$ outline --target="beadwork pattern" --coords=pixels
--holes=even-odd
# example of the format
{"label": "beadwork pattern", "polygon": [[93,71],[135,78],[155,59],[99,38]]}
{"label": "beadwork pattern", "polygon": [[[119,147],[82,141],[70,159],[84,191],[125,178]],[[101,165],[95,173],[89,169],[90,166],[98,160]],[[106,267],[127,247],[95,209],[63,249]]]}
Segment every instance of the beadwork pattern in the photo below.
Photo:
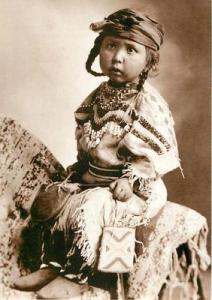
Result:
{"label": "beadwork pattern", "polygon": [[121,137],[124,135],[125,131],[126,130],[119,125],[112,122],[108,122],[101,126],[101,129],[97,130],[94,130],[90,120],[88,122],[84,124],[84,131],[86,135],[87,135],[86,140],[88,147],[89,148],[95,148],[100,142],[104,134],[107,132],[114,136]]}
{"label": "beadwork pattern", "polygon": [[167,151],[169,151],[171,147],[170,145],[157,129],[150,124],[144,117],[139,115],[133,109],[132,117],[133,119],[138,121],[141,125],[149,131],[156,137],[157,137],[162,144],[166,147]]}
{"label": "beadwork pattern", "polygon": [[[154,127],[142,116],[138,115],[135,109],[136,99],[139,94],[137,90],[129,87],[115,88],[111,86],[106,82],[103,82],[100,86],[89,104],[84,104],[76,111],[79,112],[90,113],[90,120],[85,127],[89,128],[88,133],[87,142],[90,147],[96,147],[100,143],[101,139],[105,133],[107,131],[113,135],[122,136],[124,132],[123,129],[127,132],[129,131],[131,127],[134,120],[138,120],[139,123],[159,140],[165,147],[168,152],[171,147],[167,141],[158,130]],[[154,142],[151,138],[147,137],[135,130],[134,129],[133,134],[148,144],[156,153],[160,154],[164,153],[160,146]],[[107,122],[112,122],[117,123],[116,129],[111,129],[108,131]]]}
{"label": "beadwork pattern", "polygon": [[140,115],[139,121],[141,124],[141,125],[147,129],[160,140],[161,143],[163,143],[167,150],[168,151],[169,151],[171,147],[169,143],[166,140],[159,132],[156,128],[155,128],[145,119],[141,116]]}
{"label": "beadwork pattern", "polygon": [[130,132],[133,134],[137,137],[144,141],[145,143],[149,144],[152,149],[159,154],[163,154],[163,152],[161,148],[151,139],[138,132],[138,131],[134,129]]}
{"label": "beadwork pattern", "polygon": [[97,92],[96,99],[95,103],[97,104],[97,111],[99,115],[99,116],[103,116],[105,114],[110,111],[114,111],[120,109],[125,111],[129,106],[129,100],[134,100],[136,95],[138,95],[138,91],[134,89],[134,90],[128,87],[116,88],[110,86],[110,85],[103,83],[100,87],[99,91]]}
{"label": "beadwork pattern", "polygon": [[104,116],[100,117],[98,114],[96,106],[94,105],[93,111],[92,118],[94,121],[95,125],[100,125],[109,120],[112,121],[116,121],[119,123],[128,123],[132,121],[130,116],[128,115],[126,111],[122,110],[112,111],[107,112]]}

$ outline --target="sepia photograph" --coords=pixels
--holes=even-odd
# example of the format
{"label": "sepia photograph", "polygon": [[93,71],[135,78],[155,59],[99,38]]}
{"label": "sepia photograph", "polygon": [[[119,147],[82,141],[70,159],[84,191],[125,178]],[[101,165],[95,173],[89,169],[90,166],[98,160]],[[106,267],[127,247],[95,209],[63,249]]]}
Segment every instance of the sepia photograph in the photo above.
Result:
{"label": "sepia photograph", "polygon": [[0,225],[0,300],[62,299],[77,300],[211,300],[211,4],[209,0],[33,0],[0,0]]}

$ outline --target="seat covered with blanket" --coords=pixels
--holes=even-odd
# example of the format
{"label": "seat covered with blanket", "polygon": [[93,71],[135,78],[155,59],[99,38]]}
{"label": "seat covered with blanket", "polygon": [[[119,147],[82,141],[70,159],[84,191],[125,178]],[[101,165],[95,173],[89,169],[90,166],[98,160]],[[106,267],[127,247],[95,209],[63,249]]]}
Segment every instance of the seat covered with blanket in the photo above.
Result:
{"label": "seat covered with blanket", "polygon": [[[128,299],[156,300],[163,297],[162,290],[167,289],[171,300],[175,288],[180,288],[180,299],[197,299],[201,292],[200,277],[200,270],[206,270],[209,265],[209,258],[206,247],[206,240],[208,231],[206,219],[196,211],[181,205],[168,201],[161,213],[156,217],[152,219],[148,226],[141,228],[142,243],[136,245],[136,252],[139,256],[135,260],[133,269],[125,277],[125,293]],[[27,220],[32,203],[42,185],[57,181],[62,181],[68,175],[63,167],[46,147],[36,138],[11,119],[3,117],[0,120],[0,199],[1,235],[0,252],[1,256],[0,283],[0,299],[36,299],[36,293],[27,293],[9,289],[9,281],[12,274],[25,275],[35,270],[24,267],[20,257],[20,233]],[[111,299],[110,286],[105,287],[105,277],[99,276],[97,287],[83,286],[81,294],[78,299]],[[63,289],[68,290],[69,281],[59,278],[59,288],[51,284],[51,288],[45,287],[45,292],[50,298],[54,298],[56,293],[60,293],[61,298],[64,298]]]}

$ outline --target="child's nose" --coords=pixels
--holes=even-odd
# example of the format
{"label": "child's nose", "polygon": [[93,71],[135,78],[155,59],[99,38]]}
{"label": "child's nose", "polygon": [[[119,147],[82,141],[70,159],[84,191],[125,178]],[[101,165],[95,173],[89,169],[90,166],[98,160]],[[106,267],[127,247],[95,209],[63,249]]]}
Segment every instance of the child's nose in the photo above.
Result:
{"label": "child's nose", "polygon": [[114,53],[113,57],[113,61],[114,63],[119,62],[123,62],[124,60],[124,51],[121,49],[117,49]]}

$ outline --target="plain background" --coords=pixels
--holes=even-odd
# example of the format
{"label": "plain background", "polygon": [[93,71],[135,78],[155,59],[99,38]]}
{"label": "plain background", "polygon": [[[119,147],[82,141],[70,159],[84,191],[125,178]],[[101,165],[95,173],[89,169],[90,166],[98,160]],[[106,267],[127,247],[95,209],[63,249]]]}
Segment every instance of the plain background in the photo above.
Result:
{"label": "plain background", "polygon": [[165,176],[170,200],[184,204],[195,209],[204,215],[210,223],[210,0],[204,0],[100,0],[0,0],[0,113],[14,118],[43,141],[63,165],[67,166],[75,161],[76,151],[74,137],[74,124],[73,112],[90,91],[94,89],[102,79],[97,79],[86,73],[84,65],[96,34],[89,30],[90,22],[99,21],[115,10],[126,7],[132,7],[137,8],[153,16],[165,26],[166,32],[165,42],[161,50],[160,75],[151,80],[168,102],[176,123],[176,131],[185,178],[184,181],[179,171],[175,171]]}

